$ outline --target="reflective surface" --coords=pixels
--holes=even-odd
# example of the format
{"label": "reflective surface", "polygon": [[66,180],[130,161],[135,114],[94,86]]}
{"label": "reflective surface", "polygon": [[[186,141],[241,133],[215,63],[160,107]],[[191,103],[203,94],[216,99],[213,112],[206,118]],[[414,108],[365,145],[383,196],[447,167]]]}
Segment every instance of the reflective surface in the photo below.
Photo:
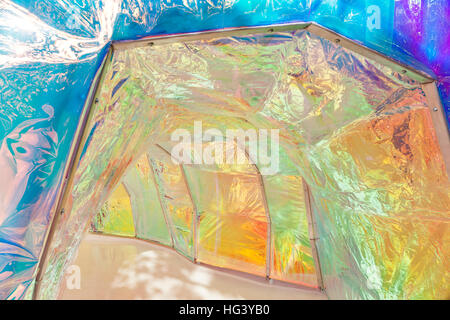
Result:
{"label": "reflective surface", "polygon": [[[21,298],[31,282],[54,209],[55,201],[64,177],[64,169],[90,85],[105,53],[105,47],[110,40],[134,39],[156,34],[169,34],[229,27],[263,25],[299,21],[314,21],[374,49],[420,69],[430,69],[436,76],[447,119],[450,123],[450,80],[449,39],[450,3],[446,0],[405,0],[325,1],[321,0],[293,2],[289,1],[189,1],[154,1],[114,0],[71,1],[53,0],[3,0],[0,5],[0,174],[3,179],[0,195],[0,298]],[[93,198],[103,201],[111,190],[105,190],[105,195],[97,194]],[[289,112],[297,114],[292,105],[284,117],[292,117]],[[75,225],[76,228],[84,229],[85,225]]]}
{"label": "reflective surface", "polygon": [[[157,187],[160,193],[161,205],[166,214],[169,227],[172,235],[174,248],[193,260],[194,255],[193,238],[194,208],[182,170],[180,166],[172,162],[170,156],[159,150],[155,150],[150,154],[151,158],[151,164],[155,172]],[[151,208],[145,208],[148,210]]]}
{"label": "reflective surface", "polygon": [[99,214],[97,214],[92,224],[92,229],[98,232],[109,233],[117,235],[130,236],[135,236],[136,234],[134,226],[130,196],[123,183],[119,185],[113,192],[109,201],[106,202],[100,210]]}
{"label": "reflective surface", "polygon": [[103,235],[87,234],[82,241],[74,265],[79,267],[80,273],[80,289],[74,288],[73,276],[74,271],[73,267],[65,274],[59,299],[64,300],[132,300],[172,299],[193,300],[222,300],[226,299],[243,300],[304,300],[327,299],[326,295],[318,290],[301,288],[278,282],[269,283],[265,279],[243,273],[230,271],[226,272],[205,265],[195,264],[168,248],[150,243],[137,240]]}
{"label": "reflective surface", "polygon": [[296,175],[275,175],[271,176],[264,176],[264,181],[272,224],[272,242],[271,277],[277,279],[305,285],[317,286],[315,263],[312,252],[308,230],[307,210],[305,200],[305,194],[303,191],[303,179]]}
{"label": "reflective surface", "polygon": [[137,161],[135,166],[130,168],[124,177],[123,182],[130,194],[132,206],[132,211],[137,238],[156,241],[162,244],[172,246],[172,237],[169,231],[167,221],[168,218],[162,209],[160,195],[155,183],[155,174],[153,169],[150,165],[146,153]]}
{"label": "reflective surface", "polygon": [[[239,175],[231,175],[233,168],[186,168],[187,185],[180,166],[174,164],[155,142],[170,148],[170,133],[179,127],[193,132],[194,120],[202,120],[203,128],[280,128],[279,172],[262,180],[270,187],[265,192],[272,221],[273,253],[271,267],[274,277],[305,284],[315,283],[310,247],[308,243],[300,175],[304,178],[312,192],[314,216],[317,221],[319,257],[327,293],[333,298],[446,298],[448,241],[449,183],[420,85],[410,79],[305,31],[266,35],[226,38],[161,45],[117,51],[106,70],[90,130],[91,136],[76,174],[76,183],[71,193],[73,206],[61,220],[51,253],[51,266],[45,276],[46,291],[43,297],[53,297],[55,286],[50,281],[58,278],[66,256],[71,256],[82,234],[76,224],[85,225],[126,171],[147,151],[160,180],[158,186],[169,213],[176,248],[192,259],[193,251],[192,216],[197,209],[200,217],[198,257],[206,261],[258,274],[262,273],[261,263],[266,252],[262,238],[267,230],[260,199],[261,191],[250,167],[239,168]],[[222,229],[229,233],[242,227],[232,244]],[[252,214],[240,224],[238,212]],[[246,235],[244,250],[237,250],[243,242],[241,235]],[[211,251],[222,259],[210,259]],[[275,187],[280,194],[270,193]],[[282,196],[288,189],[290,196]]]}

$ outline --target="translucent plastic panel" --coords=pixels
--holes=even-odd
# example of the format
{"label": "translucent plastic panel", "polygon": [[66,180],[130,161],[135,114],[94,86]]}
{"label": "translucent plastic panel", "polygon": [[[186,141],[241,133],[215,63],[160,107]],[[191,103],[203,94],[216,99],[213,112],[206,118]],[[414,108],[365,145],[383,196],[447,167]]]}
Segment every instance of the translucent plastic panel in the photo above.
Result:
{"label": "translucent plastic panel", "polygon": [[[286,114],[288,123],[307,130],[302,134],[309,144],[301,149],[307,157],[301,166],[309,185],[313,187],[312,193],[321,206],[321,217],[317,219],[323,223],[319,231],[319,251],[327,290],[331,297],[362,298],[380,298],[443,297],[449,294],[440,283],[448,283],[446,253],[449,249],[446,243],[450,203],[449,192],[450,188],[442,157],[438,147],[428,107],[422,90],[412,82],[402,88],[387,89],[396,81],[379,82],[387,73],[354,84],[368,83],[365,87],[359,87],[358,91],[372,94],[379,91],[363,104],[360,96],[351,94],[342,100],[329,100],[329,94],[338,92],[341,86],[330,81],[324,94],[313,93],[325,103],[320,111],[304,118],[301,114]],[[342,87],[345,91],[335,97],[344,97],[346,91],[357,88],[349,83],[357,77],[363,79],[356,69],[349,73],[355,63],[343,63],[345,59],[343,53],[327,54],[322,55],[315,51],[307,65],[313,69],[317,67],[314,77],[335,78],[334,72],[329,70],[319,76],[322,58],[338,66],[341,74],[337,77],[351,81]],[[430,240],[431,234],[423,230],[422,224],[429,224],[430,219],[439,224],[439,232],[433,234],[435,244],[427,248],[433,251],[423,257],[421,246],[412,245],[415,240],[426,243]],[[372,216],[400,218],[405,215],[416,221],[411,225],[406,218],[397,220],[403,227],[395,226],[394,219],[383,233],[369,222]],[[389,248],[390,254],[402,259],[402,264],[387,272],[385,265],[390,261],[382,251],[382,247]],[[407,225],[412,229],[407,233],[412,242],[403,247],[393,246],[406,236],[403,228]],[[417,271],[429,268],[427,277],[418,276]],[[372,107],[366,109],[372,102],[379,106],[366,114]],[[390,92],[384,101],[376,100]],[[377,239],[370,251],[367,245]],[[329,110],[328,101],[336,107]],[[348,146],[342,146],[344,136]],[[312,91],[320,87],[311,86]]]}
{"label": "translucent plastic panel", "polygon": [[395,111],[388,107],[378,115],[358,121],[347,127],[337,136],[332,138],[314,151],[313,171],[319,183],[313,191],[315,208],[320,237],[318,245],[325,285],[330,296],[357,299],[447,299],[449,295],[449,285],[450,224],[448,219],[450,212],[450,185],[432,128],[430,113],[426,107],[403,101]]}
{"label": "translucent plastic panel", "polygon": [[[166,150],[170,150],[172,158],[176,161],[186,165],[200,168],[204,171],[217,172],[235,174],[249,173],[256,174],[257,171],[253,162],[248,159],[248,146],[245,150],[245,143],[248,143],[248,138],[244,141],[236,139],[228,140],[224,137],[212,137],[218,141],[199,141],[199,144],[168,141],[160,143]],[[186,153],[185,159],[187,163],[183,162],[181,157]],[[201,164],[195,164],[196,160],[201,159]],[[253,129],[255,128],[248,125],[249,128]],[[238,142],[244,142],[240,146]],[[174,146],[178,146],[176,150]]]}
{"label": "translucent plastic panel", "polygon": [[317,286],[317,279],[308,231],[308,221],[305,203],[302,178],[299,176],[276,175],[263,177],[271,220],[272,242],[272,257],[271,278],[297,283]]}
{"label": "translucent plastic panel", "polygon": [[266,276],[266,267],[267,237],[268,223],[259,181],[257,174],[230,174],[206,172],[194,167],[186,167],[192,194],[197,207],[199,218],[198,224],[199,228],[198,239],[198,261],[212,265],[256,274]]}
{"label": "translucent plastic panel", "polygon": [[[194,258],[193,237],[193,224],[194,210],[181,166],[173,163],[170,157],[163,152],[154,149],[148,153],[155,175],[158,187],[161,194],[161,201],[166,212],[174,243],[174,247],[183,254],[192,259]],[[158,159],[153,159],[154,155]]]}
{"label": "translucent plastic panel", "polygon": [[166,219],[160,203],[158,191],[155,184],[155,180],[153,171],[149,164],[146,153],[136,162],[135,166],[130,167],[123,179],[123,183],[130,194],[131,202],[137,237],[142,239],[153,240],[172,247],[171,237],[166,223]]}
{"label": "translucent plastic panel", "polygon": [[[434,297],[447,295],[437,279],[446,278],[446,255],[445,232],[423,233],[423,226],[432,221],[443,224],[448,218],[448,181],[421,86],[409,77],[304,31],[296,31],[172,43],[115,50],[106,68],[88,129],[90,139],[83,147],[85,151],[77,170],[64,215],[59,220],[49,254],[50,265],[43,280],[50,292],[59,279],[67,258],[72,257],[85,225],[119,182],[127,168],[148,150],[148,145],[168,140],[175,129],[192,127],[195,120],[203,120],[212,128],[278,128],[280,132],[280,145],[310,187],[314,200],[317,204],[316,216],[319,226],[319,250],[325,281],[333,297],[410,297],[415,296]],[[162,196],[177,223],[169,223],[177,235],[178,246],[192,252],[192,237],[186,233],[192,229],[192,207],[182,182],[180,168],[172,169],[170,160],[154,166],[161,174]],[[216,191],[214,180],[197,178],[213,196],[197,202],[215,215],[211,199],[221,199],[236,193],[229,180]],[[402,266],[393,272],[393,279],[384,269],[388,256],[381,250],[367,250],[371,237],[380,242],[374,248],[390,247],[397,257],[402,257]],[[366,221],[366,216],[389,217],[402,223],[401,228],[392,225],[381,231]],[[421,247],[414,246],[415,238],[433,242],[432,253],[422,260]],[[250,232],[246,239],[261,239],[264,222],[258,223],[241,232]],[[238,190],[245,200],[255,196],[256,180],[245,178],[255,185]],[[404,249],[390,245],[410,236],[412,242]],[[427,281],[416,275],[417,265],[427,266]],[[367,281],[379,273],[367,265],[374,265],[380,272],[375,285],[367,285]],[[408,235],[390,230],[402,230],[411,225]],[[333,280],[339,279],[339,285],[333,291]],[[251,250],[263,245],[257,240]],[[405,277],[406,282],[391,281]],[[234,207],[228,198],[228,208]]]}
{"label": "translucent plastic panel", "polygon": [[98,214],[94,218],[92,227],[94,231],[107,233],[108,234],[112,234],[128,236],[135,236],[135,230],[133,220],[132,208],[129,195],[123,184],[120,184],[113,192],[110,197],[105,203]]}

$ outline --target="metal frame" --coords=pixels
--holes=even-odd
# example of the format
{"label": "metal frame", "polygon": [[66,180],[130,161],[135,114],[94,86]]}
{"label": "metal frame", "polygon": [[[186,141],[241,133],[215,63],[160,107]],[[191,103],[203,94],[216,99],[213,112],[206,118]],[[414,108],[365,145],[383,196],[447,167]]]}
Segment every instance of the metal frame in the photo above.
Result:
{"label": "metal frame", "polygon": [[[266,269],[265,271],[267,280],[271,280],[270,276],[271,272],[272,254],[272,224],[264,183],[262,176],[258,167],[255,161],[250,156],[245,147],[236,143],[236,147],[241,149],[244,152],[247,159],[251,163],[255,170],[258,177],[258,181],[260,188],[261,193],[261,197],[263,201],[264,210],[266,215],[267,223],[267,231],[266,254]],[[197,209],[195,204],[185,175],[184,167],[185,166],[181,165],[188,190],[192,202],[197,216],[196,222],[198,225],[198,220],[200,217],[198,214]],[[194,225],[194,230],[193,230],[195,238],[193,239],[198,240],[198,226]],[[158,148],[159,147],[171,156],[171,154],[164,148],[161,145],[157,144]],[[195,245],[196,245],[195,249],[198,250],[198,244],[196,241]],[[195,256],[197,259],[197,250]],[[220,140],[216,138],[215,141]]]}
{"label": "metal frame", "polygon": [[[397,72],[405,75],[421,83],[428,83],[434,81],[434,77],[426,72],[418,70],[401,62],[356,42],[329,29],[321,26],[315,23],[311,23],[306,29],[311,33],[333,42],[351,51],[373,60],[383,65],[388,67]],[[427,67],[419,64],[422,69],[427,70],[429,69]]]}
{"label": "metal frame", "polygon": [[41,282],[48,263],[48,253],[60,218],[64,213],[64,208],[68,197],[68,193],[72,186],[75,172],[80,160],[84,144],[86,143],[88,137],[88,133],[87,129],[92,120],[92,115],[91,111],[94,104],[98,101],[96,97],[98,93],[98,88],[101,81],[105,75],[105,69],[106,61],[112,58],[113,50],[110,46],[94,78],[85,103],[79,124],[75,133],[74,143],[69,153],[68,161],[64,171],[62,186],[56,198],[56,208],[54,212],[45,238],[43,247],[35,273],[35,283],[32,298],[34,300],[39,298],[41,286]]}
{"label": "metal frame", "polygon": [[179,252],[179,249],[176,247],[174,237],[174,231],[175,227],[172,220],[171,216],[169,215],[166,201],[163,197],[164,193],[161,186],[161,178],[158,172],[156,171],[154,163],[155,160],[147,153],[148,159],[149,157],[149,162],[153,172],[154,176],[154,180],[155,187],[158,193],[158,196],[160,203],[165,219],[166,224],[170,234],[172,242],[172,247],[175,251]]}
{"label": "metal frame", "polygon": [[[35,286],[32,299],[38,298],[40,293],[40,284],[48,262],[48,253],[60,215],[64,214],[64,209],[73,181],[75,170],[80,160],[82,150],[87,138],[87,130],[92,120],[92,106],[98,93],[98,86],[104,75],[105,62],[112,57],[114,51],[119,51],[133,48],[184,41],[203,40],[229,36],[243,36],[251,34],[257,34],[290,31],[304,29],[312,33],[334,42],[352,51],[372,59],[383,65],[387,66],[400,73],[406,75],[422,84],[423,89],[426,95],[431,112],[434,127],[441,151],[444,157],[447,173],[450,177],[450,146],[449,133],[443,117],[443,109],[436,86],[435,79],[427,73],[412,68],[376,51],[366,47],[333,31],[314,23],[307,22],[282,24],[260,27],[233,28],[191,33],[148,37],[138,40],[113,42],[95,77],[85,104],[79,125],[75,134],[74,143],[69,155],[69,160],[64,170],[64,179],[60,190],[57,196],[56,209],[52,216],[51,222],[44,240],[44,245],[35,274]],[[310,202],[309,189],[306,185],[306,192],[308,192],[308,200]],[[315,221],[311,220],[313,227]]]}
{"label": "metal frame", "polygon": [[438,141],[441,151],[443,155],[448,177],[450,177],[450,142],[449,129],[445,122],[445,115],[436,85],[436,80],[431,71],[426,66],[416,63],[420,68],[428,72],[418,70],[401,62],[339,34],[314,22],[298,22],[294,23],[280,24],[267,26],[232,28],[182,34],[160,35],[147,37],[137,40],[126,40],[113,42],[113,49],[119,51],[147,46],[153,46],[173,43],[182,41],[186,42],[200,40],[209,40],[222,37],[236,37],[249,35],[266,34],[299,30],[305,30],[320,37],[333,42],[351,51],[373,60],[381,64],[390,68],[394,71],[407,76],[421,84],[426,96],[428,104],[431,110],[432,118]]}
{"label": "metal frame", "polygon": [[193,206],[193,238],[194,261],[196,263],[197,263],[198,257],[198,245],[199,229],[198,225],[200,217],[196,204],[193,198],[186,174],[184,166],[180,163],[180,168],[182,173],[183,179],[185,183],[191,202]]}
{"label": "metal frame", "polygon": [[[176,246],[174,238],[173,231],[175,227],[171,218],[168,212],[166,200],[162,199],[163,191],[160,186],[156,180],[161,181],[161,178],[158,172],[154,169],[153,160],[151,156],[147,152],[147,157],[149,158],[150,162],[154,175],[154,183],[157,190],[160,203],[162,209],[165,216],[165,221],[170,233],[172,241],[172,248],[178,253],[187,259],[195,262],[195,256],[191,259],[188,255],[188,252],[185,252]],[[169,152],[158,144],[153,145],[165,153]],[[143,240],[153,242],[152,240],[140,239],[138,240]],[[193,206],[194,211],[194,205],[191,198],[191,202]],[[193,249],[195,255],[195,248]]]}

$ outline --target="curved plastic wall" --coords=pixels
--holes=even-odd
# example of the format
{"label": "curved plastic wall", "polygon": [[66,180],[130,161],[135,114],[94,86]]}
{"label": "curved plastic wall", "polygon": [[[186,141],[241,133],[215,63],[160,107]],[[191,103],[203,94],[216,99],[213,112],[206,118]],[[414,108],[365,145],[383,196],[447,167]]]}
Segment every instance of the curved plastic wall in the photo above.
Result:
{"label": "curved plastic wall", "polygon": [[448,25],[450,18],[450,3],[446,0],[382,0],[348,1],[344,0],[282,1],[172,1],[102,0],[70,1],[56,0],[4,0],[0,4],[0,173],[3,181],[0,191],[0,298],[21,298],[33,279],[49,225],[53,217],[56,199],[60,190],[75,132],[92,81],[111,40],[128,40],[156,34],[167,34],[245,26],[265,25],[298,21],[315,21],[365,45],[421,69],[430,70],[436,75],[448,122],[450,111],[450,68],[449,64],[450,36]]}

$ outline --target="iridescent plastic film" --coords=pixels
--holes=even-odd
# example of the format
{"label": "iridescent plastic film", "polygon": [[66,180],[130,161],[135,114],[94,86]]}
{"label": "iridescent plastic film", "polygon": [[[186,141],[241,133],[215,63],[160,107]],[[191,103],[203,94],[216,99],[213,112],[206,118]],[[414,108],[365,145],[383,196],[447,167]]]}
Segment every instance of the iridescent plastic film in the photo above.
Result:
{"label": "iridescent plastic film", "polygon": [[[76,146],[76,128],[81,123],[88,92],[111,41],[136,39],[154,35],[167,35],[237,27],[260,26],[289,23],[315,22],[361,44],[429,74],[435,79],[440,95],[435,103],[443,102],[443,117],[450,126],[450,44],[450,2],[446,0],[368,0],[362,1],[332,0],[293,1],[289,0],[269,1],[252,0],[210,1],[109,0],[79,1],[56,0],[30,1],[2,0],[0,6],[0,174],[3,184],[0,188],[0,299],[21,299],[32,283],[50,231],[53,218],[58,214],[55,209],[65,180],[65,169],[70,167],[70,150]],[[91,197],[103,202],[112,189],[108,187],[104,195],[96,194]],[[99,179],[99,185],[112,182]],[[84,224],[72,227],[84,229]]]}
{"label": "iridescent plastic film", "polygon": [[[276,279],[318,286],[317,267],[320,263],[326,291],[333,298],[442,298],[448,296],[448,220],[450,200],[450,187],[421,84],[406,76],[305,31],[296,31],[183,42],[182,38],[170,43],[116,50],[106,67],[89,129],[90,136],[77,171],[69,209],[57,227],[56,239],[50,250],[50,265],[44,277],[44,297],[52,296],[66,256],[71,257],[82,233],[78,225],[85,225],[126,173],[146,152],[150,158],[175,247],[190,258],[195,258],[197,243],[199,260],[262,275],[262,260]],[[167,153],[154,151],[156,144],[169,146],[171,132],[180,128],[192,131],[196,120],[201,120],[205,128],[279,129],[280,139],[280,171],[261,178],[249,169],[224,168],[182,167],[173,163]],[[308,234],[308,209],[303,191],[303,180],[310,187],[313,216],[317,223],[317,235]],[[241,230],[233,244],[225,232],[233,228]],[[316,240],[319,260],[315,260],[311,242]],[[194,228],[196,215],[200,219],[198,234]],[[241,210],[248,213],[245,220],[239,220]],[[216,254],[220,259],[212,259],[207,253]]]}
{"label": "iridescent plastic film", "polygon": [[[151,164],[154,170],[157,184],[160,194],[161,203],[166,213],[169,226],[173,239],[174,248],[190,258],[194,259],[193,232],[194,215],[195,213],[193,204],[189,194],[188,187],[184,175],[183,170],[181,166],[173,163],[169,155],[162,151],[153,148],[154,152],[150,154]],[[152,158],[158,154],[156,159]]]}
{"label": "iridescent plastic film", "polygon": [[200,169],[188,168],[187,171],[190,178],[193,196],[197,204],[197,209],[199,213],[199,219],[198,260],[203,263],[266,276],[267,233],[268,223],[261,192],[259,187],[257,173],[249,174],[237,174],[205,172]]}
{"label": "iridescent plastic film", "polygon": [[113,192],[110,198],[105,203],[93,221],[92,226],[93,231],[104,233],[134,237],[136,235],[134,226],[131,203],[130,196],[123,183],[121,183]]}
{"label": "iridescent plastic film", "polygon": [[[395,111],[388,106],[378,115],[355,122],[316,150],[313,170],[321,182],[313,192],[321,238],[318,243],[327,291],[331,296],[342,296],[348,299],[448,299],[449,290],[449,235],[450,185],[433,131],[429,130],[432,126],[429,111],[419,102],[400,100]],[[357,281],[358,286],[349,286]]]}
{"label": "iridescent plastic film", "polygon": [[136,164],[129,169],[123,179],[123,182],[131,196],[132,210],[136,232],[136,237],[147,240],[153,240],[165,245],[172,245],[171,235],[168,228],[167,219],[161,205],[161,202],[155,182],[154,172],[148,160],[147,154],[143,154],[138,160]]}
{"label": "iridescent plastic film", "polygon": [[310,236],[308,230],[307,206],[305,200],[305,194],[303,188],[303,179],[297,175],[275,175],[264,177],[264,181],[272,224],[272,260],[271,277],[277,279],[305,285],[318,286],[316,275],[315,264],[312,253]]}

